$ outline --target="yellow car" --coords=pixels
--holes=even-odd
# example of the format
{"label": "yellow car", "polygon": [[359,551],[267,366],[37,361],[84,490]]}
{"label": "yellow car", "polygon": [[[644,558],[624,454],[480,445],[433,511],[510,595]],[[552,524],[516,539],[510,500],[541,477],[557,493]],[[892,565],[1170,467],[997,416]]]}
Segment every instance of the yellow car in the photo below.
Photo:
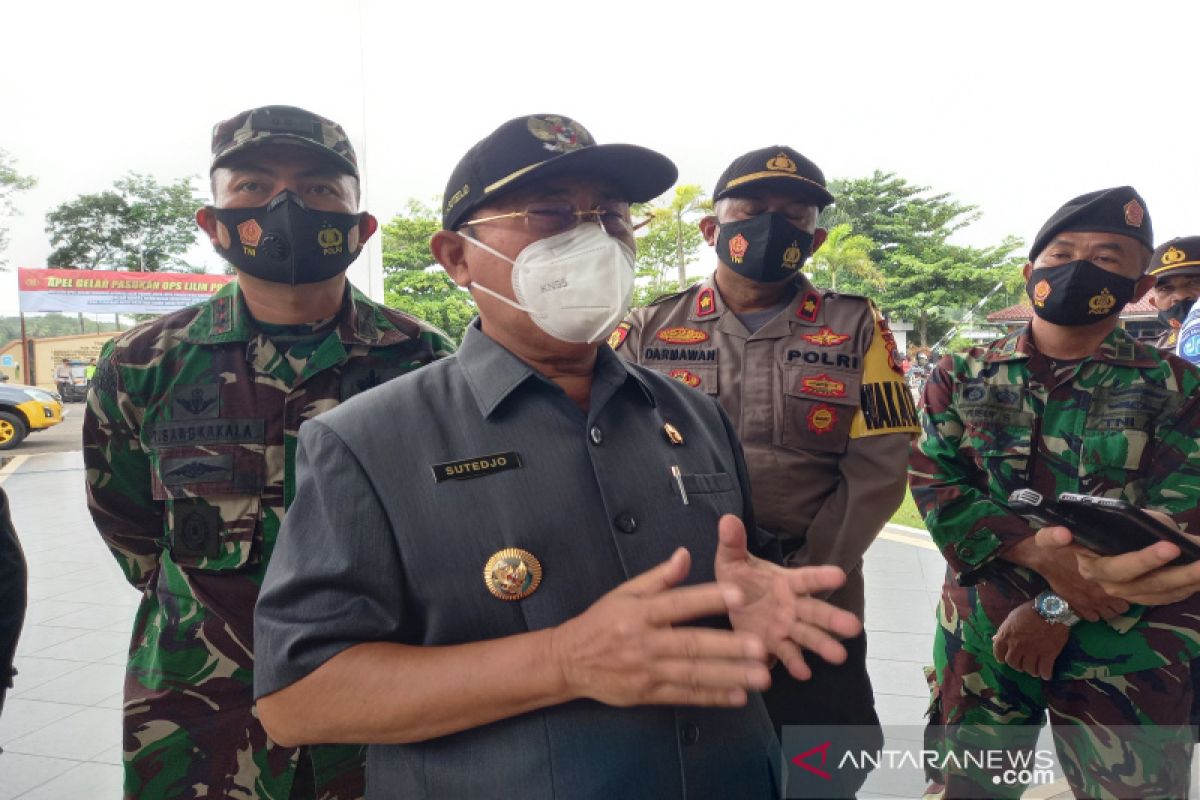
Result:
{"label": "yellow car", "polygon": [[0,383],[0,451],[16,447],[31,432],[45,429],[62,422],[64,415],[62,401],[57,393],[31,386],[18,384]]}

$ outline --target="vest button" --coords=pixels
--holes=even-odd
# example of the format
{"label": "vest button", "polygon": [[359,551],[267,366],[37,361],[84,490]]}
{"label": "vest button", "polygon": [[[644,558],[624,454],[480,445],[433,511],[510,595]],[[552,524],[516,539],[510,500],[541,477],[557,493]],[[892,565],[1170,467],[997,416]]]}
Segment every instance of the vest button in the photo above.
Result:
{"label": "vest button", "polygon": [[636,531],[638,524],[638,520],[626,511],[617,515],[613,521],[617,529],[627,534],[631,534]]}
{"label": "vest button", "polygon": [[589,438],[593,445],[600,445],[603,440],[603,435],[601,431],[597,426],[592,426],[589,432]]}
{"label": "vest button", "polygon": [[698,742],[700,734],[698,726],[690,721],[681,725],[680,730],[680,738],[684,745],[694,745]]}

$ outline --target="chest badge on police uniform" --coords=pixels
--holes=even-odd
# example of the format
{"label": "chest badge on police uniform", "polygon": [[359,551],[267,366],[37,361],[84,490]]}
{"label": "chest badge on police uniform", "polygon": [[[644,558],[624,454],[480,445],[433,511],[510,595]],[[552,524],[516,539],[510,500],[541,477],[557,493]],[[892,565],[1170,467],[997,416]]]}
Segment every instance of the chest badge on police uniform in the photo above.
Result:
{"label": "chest badge on police uniform", "polygon": [[669,422],[665,422],[663,428],[663,432],[667,439],[672,445],[679,446],[683,444],[684,440],[682,435],[676,427]]}
{"label": "chest badge on police uniform", "polygon": [[485,584],[489,592],[498,599],[505,601],[514,601],[523,599],[531,595],[538,587],[542,579],[542,568],[538,559],[526,550],[515,548],[507,548],[492,555],[485,564],[483,574]]}

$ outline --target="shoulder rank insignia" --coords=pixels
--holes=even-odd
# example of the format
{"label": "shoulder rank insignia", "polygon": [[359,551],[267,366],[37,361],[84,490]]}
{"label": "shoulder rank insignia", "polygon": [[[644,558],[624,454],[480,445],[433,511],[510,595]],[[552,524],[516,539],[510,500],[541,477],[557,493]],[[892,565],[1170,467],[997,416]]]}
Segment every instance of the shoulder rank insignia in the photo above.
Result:
{"label": "shoulder rank insignia", "polygon": [[796,315],[799,319],[810,322],[815,322],[821,303],[820,296],[814,291],[809,291],[804,296],[796,310]]}
{"label": "shoulder rank insignia", "polygon": [[617,327],[610,335],[607,341],[610,348],[614,350],[618,349],[625,341],[631,328],[631,324],[626,322],[622,322]]}
{"label": "shoulder rank insignia", "polygon": [[656,338],[664,342],[672,344],[696,344],[704,342],[709,339],[709,335],[705,331],[693,328],[681,327],[671,327],[658,331]]}
{"label": "shoulder rank insignia", "polygon": [[508,470],[519,468],[523,466],[520,456],[516,451],[480,456],[463,460],[432,465],[435,482],[439,483],[449,480],[463,480],[485,476]]}
{"label": "shoulder rank insignia", "polygon": [[518,548],[507,548],[492,555],[485,564],[483,574],[485,584],[489,592],[498,599],[505,601],[514,601],[524,599],[536,591],[542,579],[542,567],[538,559],[529,552]]}
{"label": "shoulder rank insignia", "polygon": [[702,290],[697,296],[696,311],[696,316],[705,316],[713,314],[716,310],[715,301],[715,293],[713,288],[709,287]]}
{"label": "shoulder rank insignia", "polygon": [[849,339],[851,335],[837,333],[833,331],[827,326],[820,328],[819,333],[803,335],[801,338],[808,342],[822,347],[840,345]]}

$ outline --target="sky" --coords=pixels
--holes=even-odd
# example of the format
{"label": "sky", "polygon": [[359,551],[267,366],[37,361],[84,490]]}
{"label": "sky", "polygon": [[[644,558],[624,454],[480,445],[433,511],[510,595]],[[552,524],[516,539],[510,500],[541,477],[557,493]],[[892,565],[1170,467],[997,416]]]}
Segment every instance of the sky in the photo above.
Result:
{"label": "sky", "polygon": [[[205,3],[61,0],[55,3],[11,3],[0,12],[7,34],[0,52],[0,145],[39,186],[14,198],[20,215],[10,219],[9,272],[0,273],[0,315],[17,313],[16,266],[43,267],[52,248],[44,231],[46,212],[81,194],[102,191],[131,170],[166,182],[191,174],[206,193],[211,126],[246,108],[269,104],[296,104],[341,122],[358,151],[364,174],[364,207],[386,222],[411,197],[428,202],[440,195],[455,163],[470,146],[509,118],[534,113],[564,114],[582,123],[600,143],[629,142],[661,150],[678,164],[681,182],[711,187],[726,165],[743,152],[775,144],[791,145],[821,166],[827,177],[860,177],[882,169],[979,207],[984,217],[957,237],[966,244],[989,245],[1012,233],[1028,242],[1051,213],[1072,196],[1103,187],[1132,183],[1146,199],[1157,241],[1200,232],[1197,76],[1191,37],[1200,22],[1200,3],[986,0],[947,2],[645,2],[439,2],[210,0]],[[378,240],[350,270],[351,280],[377,298],[380,294]],[[221,262],[204,242],[189,257],[216,272]]]}

